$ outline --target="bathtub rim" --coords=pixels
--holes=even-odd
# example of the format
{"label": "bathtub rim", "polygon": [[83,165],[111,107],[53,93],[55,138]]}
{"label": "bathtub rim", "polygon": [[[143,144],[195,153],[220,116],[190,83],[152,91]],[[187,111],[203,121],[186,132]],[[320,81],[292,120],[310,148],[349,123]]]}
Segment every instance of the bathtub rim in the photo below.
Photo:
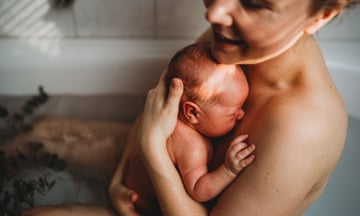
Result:
{"label": "bathtub rim", "polygon": [[[155,84],[162,70],[171,56],[180,48],[193,42],[193,39],[78,39],[64,39],[59,42],[62,50],[57,56],[47,55],[28,45],[26,39],[0,39],[0,55],[5,57],[0,63],[0,95],[11,96],[29,95],[35,93],[38,84],[33,81],[41,76],[43,85],[50,86],[49,93],[56,95],[65,95],[69,94],[82,95],[121,94],[143,95]],[[360,41],[355,40],[349,41],[319,40],[319,44],[323,53],[327,66],[346,105],[349,114],[360,120],[360,100],[355,96],[360,93],[360,71]],[[133,69],[136,61],[148,61],[142,67],[148,69],[153,62],[163,65],[149,69],[153,70],[139,73],[147,76],[146,80],[152,80],[147,83],[136,84],[143,87],[134,92],[134,83],[130,83],[122,89],[114,83],[107,85],[118,75],[118,71],[108,64],[116,64],[128,70]],[[73,72],[63,72],[55,71],[61,62],[66,63],[68,68],[77,68],[79,74],[83,74],[82,82],[89,82],[89,85],[84,86],[68,84],[74,80]],[[97,63],[101,62],[96,69],[102,73],[87,71],[91,66],[82,68],[78,65],[90,60],[96,60],[99,53],[111,53],[110,58],[105,55]],[[43,44],[51,43],[55,39],[37,39],[36,43]],[[45,74],[38,71],[44,69],[55,70],[52,74]],[[118,59],[126,61],[133,60],[132,65],[123,65]],[[32,83],[20,82],[24,80],[32,80]],[[22,61],[26,64],[16,64]],[[343,72],[349,75],[343,77]],[[12,84],[20,81],[18,85]],[[80,55],[84,52],[88,55]],[[123,76],[123,80],[129,76]],[[99,68],[105,69],[102,72]],[[33,65],[35,69],[31,71]]]}

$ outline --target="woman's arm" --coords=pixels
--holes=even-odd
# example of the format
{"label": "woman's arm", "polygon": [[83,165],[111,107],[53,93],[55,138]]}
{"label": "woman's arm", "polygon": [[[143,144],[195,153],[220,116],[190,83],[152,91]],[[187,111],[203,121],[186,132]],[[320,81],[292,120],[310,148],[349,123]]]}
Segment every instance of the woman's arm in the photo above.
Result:
{"label": "woman's arm", "polygon": [[207,215],[206,209],[199,203],[193,200],[187,193],[183,185],[179,175],[172,162],[168,154],[166,147],[166,141],[175,128],[177,118],[179,102],[183,91],[183,85],[180,79],[173,79],[169,89],[169,93],[166,97],[166,90],[163,74],[156,88],[149,91],[144,109],[144,113],[138,136],[141,148],[141,154],[157,195],[159,201],[164,215]]}
{"label": "woman's arm", "polygon": [[139,125],[141,120],[141,115],[135,122],[131,130],[124,149],[119,163],[115,171],[108,190],[111,202],[113,206],[120,215],[135,216],[140,215],[135,211],[134,204],[138,198],[138,194],[134,191],[129,189],[123,185],[123,172],[128,159],[131,152],[132,152],[137,140],[136,138]]}

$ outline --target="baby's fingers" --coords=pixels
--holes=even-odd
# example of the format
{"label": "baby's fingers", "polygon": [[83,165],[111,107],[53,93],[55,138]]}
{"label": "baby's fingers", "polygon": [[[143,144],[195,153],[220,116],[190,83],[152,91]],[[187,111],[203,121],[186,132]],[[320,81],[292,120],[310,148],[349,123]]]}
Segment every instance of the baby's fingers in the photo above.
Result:
{"label": "baby's fingers", "polygon": [[234,152],[236,152],[235,155],[236,158],[240,160],[244,160],[248,157],[252,155],[255,150],[255,146],[254,144],[248,145],[245,143],[240,143],[233,145],[232,150]]}
{"label": "baby's fingers", "polygon": [[256,156],[252,153],[255,151],[255,146],[254,144],[250,145],[248,145],[244,142],[241,141],[247,138],[243,137],[242,138],[236,139],[231,143],[231,145],[228,150],[225,160],[225,167],[229,169],[231,171],[236,175],[237,174],[244,168],[253,162]]}
{"label": "baby's fingers", "polygon": [[247,157],[239,161],[239,165],[241,168],[245,168],[246,167],[254,161],[255,157],[255,156],[256,155],[252,154]]}

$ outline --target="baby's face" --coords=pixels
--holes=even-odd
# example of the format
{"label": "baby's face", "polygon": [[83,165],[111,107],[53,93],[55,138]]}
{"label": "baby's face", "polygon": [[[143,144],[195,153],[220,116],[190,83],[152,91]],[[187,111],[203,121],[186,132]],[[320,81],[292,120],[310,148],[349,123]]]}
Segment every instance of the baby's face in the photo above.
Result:
{"label": "baby's face", "polygon": [[[222,78],[217,87],[220,88],[222,93],[217,97],[216,103],[212,103],[203,109],[203,115],[201,119],[201,123],[200,131],[205,135],[211,137],[216,137],[224,135],[229,132],[233,129],[237,122],[244,117],[245,112],[242,108],[245,101],[247,97],[249,91],[247,82],[244,74],[239,66],[231,65],[221,65],[220,70],[230,71],[235,69],[235,73],[232,75],[226,76]],[[225,71],[218,71],[219,74]]]}

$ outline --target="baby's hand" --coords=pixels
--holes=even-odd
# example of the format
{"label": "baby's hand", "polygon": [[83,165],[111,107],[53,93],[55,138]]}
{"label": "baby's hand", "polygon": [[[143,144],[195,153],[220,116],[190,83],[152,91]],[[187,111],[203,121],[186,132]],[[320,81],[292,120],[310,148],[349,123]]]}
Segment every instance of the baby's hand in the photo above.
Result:
{"label": "baby's hand", "polygon": [[237,137],[231,142],[231,143],[226,153],[224,164],[227,169],[232,173],[235,175],[239,174],[241,170],[247,166],[255,159],[255,155],[253,153],[255,149],[255,145],[254,144],[248,145],[248,144],[244,142],[247,138],[249,136],[245,135],[241,135]]}

